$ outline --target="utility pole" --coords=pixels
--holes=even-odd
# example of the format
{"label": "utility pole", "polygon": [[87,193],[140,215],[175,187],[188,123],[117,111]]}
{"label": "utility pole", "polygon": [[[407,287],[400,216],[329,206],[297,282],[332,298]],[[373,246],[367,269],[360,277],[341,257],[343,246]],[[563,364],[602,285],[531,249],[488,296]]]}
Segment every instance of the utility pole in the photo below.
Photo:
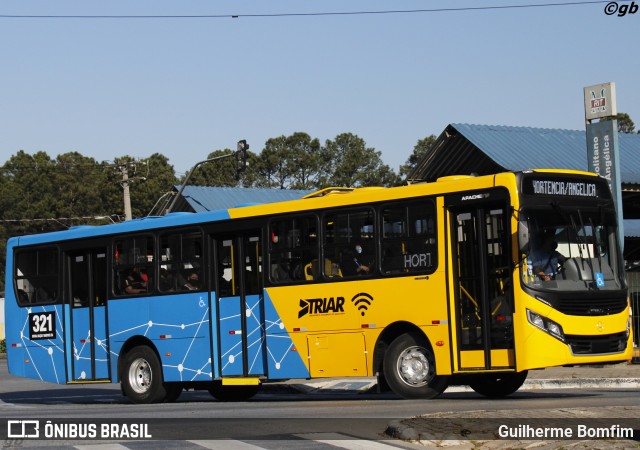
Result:
{"label": "utility pole", "polygon": [[146,164],[146,162],[138,160],[131,161],[115,161],[114,167],[122,173],[122,180],[118,182],[123,189],[123,196],[125,216],[125,220],[127,221],[132,219],[132,215],[130,195],[130,185],[136,181],[143,181],[147,178],[138,176],[134,177],[129,177],[129,167],[133,167],[135,172],[136,165],[141,164]]}

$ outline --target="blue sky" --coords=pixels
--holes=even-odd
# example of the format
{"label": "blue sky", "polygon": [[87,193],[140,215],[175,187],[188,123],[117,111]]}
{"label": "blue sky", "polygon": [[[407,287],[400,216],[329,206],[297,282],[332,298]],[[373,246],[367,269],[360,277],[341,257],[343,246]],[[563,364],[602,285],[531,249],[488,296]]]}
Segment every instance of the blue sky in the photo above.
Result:
{"label": "blue sky", "polygon": [[406,161],[417,141],[431,134],[439,135],[449,122],[575,129],[584,129],[583,87],[603,82],[616,81],[618,110],[629,114],[640,129],[640,65],[637,46],[640,35],[640,12],[622,17],[604,14],[605,3],[565,6],[386,14],[261,17],[242,16],[256,14],[379,11],[522,5],[559,2],[563,0],[342,0],[303,1],[283,0],[120,0],[102,1],[80,0],[2,0],[0,15],[240,15],[236,18],[110,19],[0,18],[0,164],[21,149],[31,153],[42,150],[53,156],[74,150],[102,161],[126,154],[143,158],[157,152],[164,154],[180,174],[214,150],[234,147],[238,139],[247,139],[252,151],[259,152],[268,138],[304,131],[324,142],[343,132],[354,132],[382,154],[383,161],[396,170]]}

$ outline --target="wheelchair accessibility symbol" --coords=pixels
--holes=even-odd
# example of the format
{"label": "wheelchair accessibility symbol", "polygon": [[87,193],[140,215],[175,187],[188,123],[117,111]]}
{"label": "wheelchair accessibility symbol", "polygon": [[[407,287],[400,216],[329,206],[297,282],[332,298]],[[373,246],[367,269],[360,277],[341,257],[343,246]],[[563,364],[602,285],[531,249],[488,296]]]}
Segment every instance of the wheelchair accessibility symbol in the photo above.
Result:
{"label": "wheelchair accessibility symbol", "polygon": [[605,285],[604,274],[601,272],[596,272],[595,275],[596,286],[600,288],[604,287]]}

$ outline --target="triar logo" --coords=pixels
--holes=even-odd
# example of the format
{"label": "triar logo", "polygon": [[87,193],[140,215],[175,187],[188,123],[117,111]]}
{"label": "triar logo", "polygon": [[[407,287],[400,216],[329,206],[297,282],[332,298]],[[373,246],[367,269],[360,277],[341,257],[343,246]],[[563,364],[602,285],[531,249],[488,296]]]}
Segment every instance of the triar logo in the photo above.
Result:
{"label": "triar logo", "polygon": [[335,298],[334,297],[305,299],[300,299],[300,309],[298,314],[298,318],[301,318],[306,315],[322,315],[344,313],[344,307],[345,298],[340,296]]}

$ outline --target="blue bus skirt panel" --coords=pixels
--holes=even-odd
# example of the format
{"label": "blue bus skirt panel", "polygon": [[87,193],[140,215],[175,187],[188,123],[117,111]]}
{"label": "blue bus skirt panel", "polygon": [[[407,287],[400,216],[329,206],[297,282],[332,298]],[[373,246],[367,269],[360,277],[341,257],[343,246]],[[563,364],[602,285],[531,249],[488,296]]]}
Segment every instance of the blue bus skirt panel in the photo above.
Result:
{"label": "blue bus skirt panel", "polygon": [[302,358],[306,359],[307,349],[300,349],[296,348],[289,334],[293,330],[288,330],[282,320],[271,299],[267,290],[264,290],[265,326],[265,330],[267,346],[267,357],[268,373],[269,379],[273,380],[295,378],[310,378],[310,373]]}
{"label": "blue bus skirt panel", "polygon": [[132,337],[142,337],[151,341],[156,347],[163,371],[164,380],[169,382],[180,381],[210,381],[214,378],[211,354],[211,335],[209,303],[207,291],[181,294],[113,300],[109,302],[109,321],[112,373],[113,382],[117,379],[117,359],[121,357],[122,346]]}
{"label": "blue bus skirt panel", "polygon": [[[209,311],[208,292],[197,292],[154,297],[145,297],[110,300],[108,306],[108,329],[106,326],[106,307],[94,307],[94,337],[89,336],[88,309],[73,309],[73,343],[65,319],[72,313],[68,305],[53,305],[19,308],[15,302],[7,301],[7,336],[20,336],[19,340],[7,338],[7,355],[10,374],[61,384],[74,380],[80,381],[92,378],[117,380],[117,365],[122,347],[127,340],[137,336],[147,338],[155,345],[162,364],[165,381],[209,381],[220,375],[241,375],[242,336],[231,332],[242,329],[239,298],[220,299],[220,334],[221,340],[223,369],[217,367],[217,329],[209,320],[217,314]],[[268,379],[309,378],[309,372],[303,360],[306,356],[306,349],[297,349],[265,289],[262,303],[259,296],[246,296],[246,310],[247,356],[249,375],[266,375]],[[30,334],[34,315],[51,320],[54,329],[50,333]],[[92,375],[90,360],[91,344],[94,348],[96,373]],[[228,364],[230,355],[237,364]],[[110,335],[105,339],[107,328]]]}
{"label": "blue bus skirt panel", "polygon": [[62,305],[35,306],[19,309],[12,296],[8,295],[6,300],[7,304],[6,311],[7,360],[10,373],[15,375],[53,383],[66,384],[64,349],[64,322],[62,312]]}

